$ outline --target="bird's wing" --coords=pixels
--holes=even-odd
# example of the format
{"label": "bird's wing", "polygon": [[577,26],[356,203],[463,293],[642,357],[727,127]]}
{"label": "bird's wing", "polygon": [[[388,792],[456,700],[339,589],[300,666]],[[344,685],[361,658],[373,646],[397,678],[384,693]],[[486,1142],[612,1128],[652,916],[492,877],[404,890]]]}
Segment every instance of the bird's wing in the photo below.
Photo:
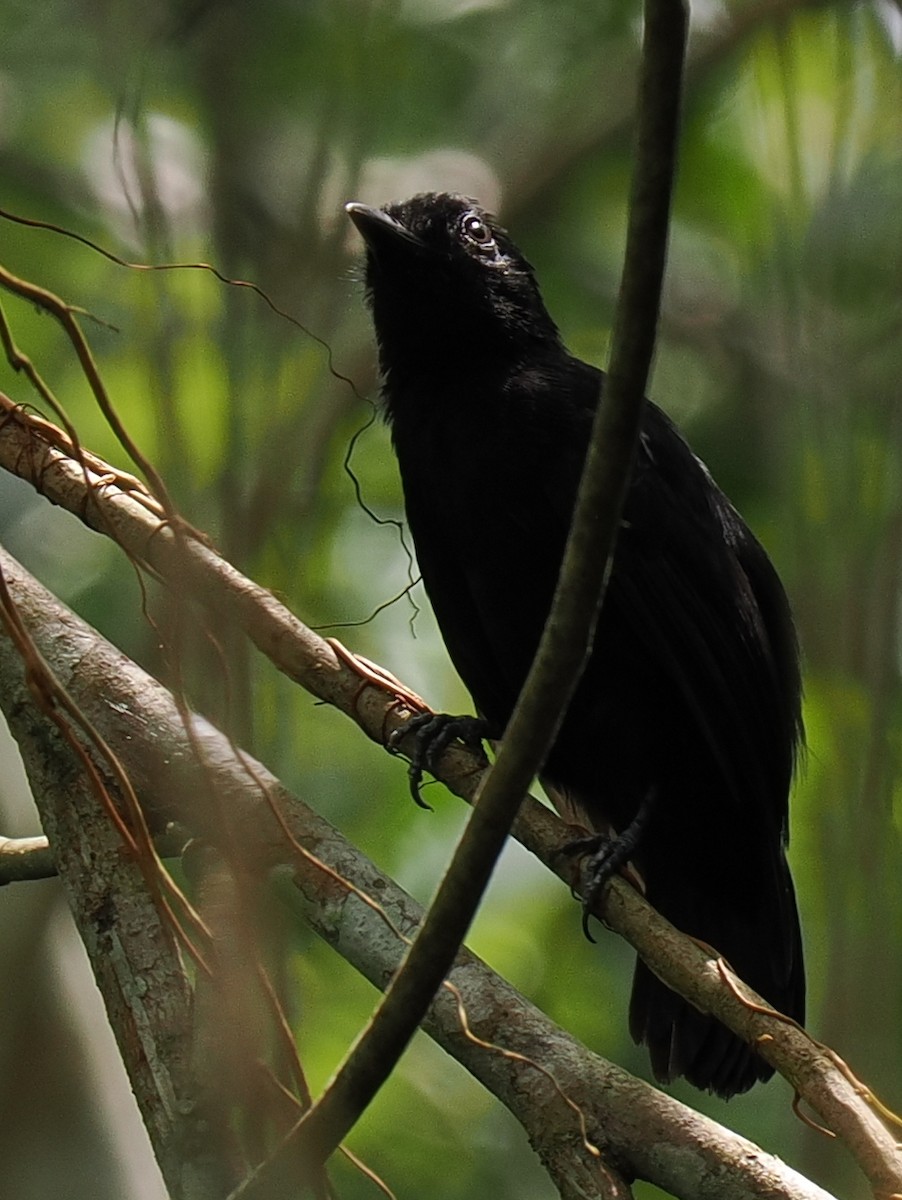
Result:
{"label": "bird's wing", "polygon": [[583,692],[588,696],[604,687],[593,687],[593,676],[605,672],[606,657],[632,664],[681,702],[721,773],[727,795],[760,803],[781,824],[785,822],[788,787],[793,767],[793,749],[799,737],[799,686],[794,634],[787,604],[779,579],[762,548],[666,417],[648,403],[637,464],[626,505],[597,644]]}

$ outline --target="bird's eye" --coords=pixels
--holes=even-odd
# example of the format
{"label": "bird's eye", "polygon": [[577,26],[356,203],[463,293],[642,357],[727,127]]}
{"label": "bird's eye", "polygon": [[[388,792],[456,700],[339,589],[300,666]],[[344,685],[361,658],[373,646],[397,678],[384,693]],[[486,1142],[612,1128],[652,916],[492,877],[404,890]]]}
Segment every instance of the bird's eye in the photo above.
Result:
{"label": "bird's eye", "polygon": [[494,238],[491,230],[484,220],[474,213],[467,213],[462,220],[461,228],[465,237],[480,248],[489,248],[494,246]]}

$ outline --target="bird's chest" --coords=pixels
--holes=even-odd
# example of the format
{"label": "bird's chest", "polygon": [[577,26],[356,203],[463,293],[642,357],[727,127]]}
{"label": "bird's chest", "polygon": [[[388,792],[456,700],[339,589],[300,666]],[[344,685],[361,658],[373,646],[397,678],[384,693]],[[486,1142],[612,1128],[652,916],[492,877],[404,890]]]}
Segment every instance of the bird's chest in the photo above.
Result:
{"label": "bird's chest", "polygon": [[477,560],[489,567],[499,545],[505,546],[509,554],[525,549],[541,535],[542,511],[541,473],[545,456],[551,451],[546,441],[503,412],[473,404],[461,404],[438,419],[427,417],[395,431],[395,442],[409,523],[415,539],[441,537],[448,555],[467,562]]}

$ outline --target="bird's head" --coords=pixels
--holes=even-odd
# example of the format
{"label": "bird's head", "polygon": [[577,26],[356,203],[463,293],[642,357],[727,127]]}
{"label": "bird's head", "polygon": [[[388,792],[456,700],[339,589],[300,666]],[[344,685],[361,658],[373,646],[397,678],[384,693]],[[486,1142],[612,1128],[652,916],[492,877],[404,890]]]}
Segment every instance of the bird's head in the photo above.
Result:
{"label": "bird's head", "polygon": [[497,221],[471,199],[456,194],[430,193],[377,209],[351,202],[345,209],[366,243],[366,286],[380,349],[382,368],[387,377],[409,371],[421,374],[426,370],[465,372],[470,362],[479,370],[482,359],[500,362],[534,353],[538,345],[560,346],[558,331],[544,307],[532,267]]}

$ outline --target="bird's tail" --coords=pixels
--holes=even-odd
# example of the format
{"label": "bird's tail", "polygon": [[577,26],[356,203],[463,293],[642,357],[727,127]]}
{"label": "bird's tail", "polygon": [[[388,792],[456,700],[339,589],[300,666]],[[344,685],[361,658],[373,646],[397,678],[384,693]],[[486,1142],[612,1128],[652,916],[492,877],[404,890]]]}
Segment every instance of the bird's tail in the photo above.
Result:
{"label": "bird's tail", "polygon": [[[791,876],[782,851],[777,852],[764,871],[717,871],[717,879],[688,869],[677,870],[673,860],[647,863],[648,900],[680,930],[715,948],[736,973],[776,1009],[801,1023],[804,1019],[805,987],[800,927]],[[750,1047],[711,1015],[703,1014],[661,982],[640,960],[636,967],[630,1009],[630,1029],[635,1041],[647,1044],[655,1077],[664,1082],[683,1075],[694,1085],[726,1097],[749,1090],[756,1081],[769,1079],[774,1070]]]}

